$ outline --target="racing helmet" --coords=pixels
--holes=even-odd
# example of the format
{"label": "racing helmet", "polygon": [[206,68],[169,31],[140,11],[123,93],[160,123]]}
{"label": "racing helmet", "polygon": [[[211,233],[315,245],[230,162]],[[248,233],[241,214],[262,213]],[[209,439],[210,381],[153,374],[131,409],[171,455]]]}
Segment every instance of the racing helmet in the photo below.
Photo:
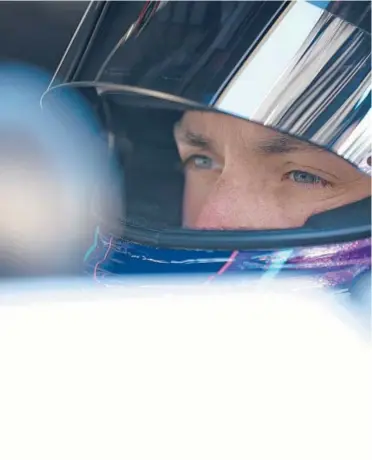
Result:
{"label": "racing helmet", "polygon": [[[84,16],[97,25],[76,65],[72,65],[67,53],[60,67],[67,77],[57,72],[42,101],[44,108],[51,102],[88,104],[100,121],[113,171],[111,199],[94,201],[98,224],[93,244],[86,253],[87,271],[98,278],[121,280],[115,275],[137,273],[204,273],[207,280],[219,279],[229,273],[257,273],[261,276],[278,276],[283,273],[304,273],[321,286],[332,286],[359,296],[359,286],[370,281],[371,249],[370,241],[371,207],[371,142],[369,130],[371,115],[371,64],[370,5],[365,2],[258,2],[136,2],[129,7],[127,2],[108,2],[97,14],[97,7]],[[70,49],[86,30],[81,23]]]}

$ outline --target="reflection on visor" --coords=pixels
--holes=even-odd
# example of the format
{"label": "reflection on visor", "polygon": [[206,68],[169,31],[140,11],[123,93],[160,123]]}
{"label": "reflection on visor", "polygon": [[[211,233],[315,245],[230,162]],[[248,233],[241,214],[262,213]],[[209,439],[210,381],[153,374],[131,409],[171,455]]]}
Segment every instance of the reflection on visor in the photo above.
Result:
{"label": "reflection on visor", "polygon": [[[356,27],[320,9],[301,3],[296,3],[283,18],[255,52],[253,56],[248,58],[243,67],[225,89],[217,103],[218,108],[286,131],[293,134],[302,136],[314,142],[328,147],[358,165],[362,169],[370,173],[371,169],[366,160],[371,154],[368,119],[366,115],[370,112],[371,96],[370,36]],[[263,67],[270,70],[262,73]]]}

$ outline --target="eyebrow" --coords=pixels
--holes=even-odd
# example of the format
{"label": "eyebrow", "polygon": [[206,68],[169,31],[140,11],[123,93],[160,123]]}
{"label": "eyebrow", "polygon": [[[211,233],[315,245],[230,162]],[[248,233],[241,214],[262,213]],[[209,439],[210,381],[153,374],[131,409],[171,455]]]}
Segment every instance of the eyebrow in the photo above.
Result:
{"label": "eyebrow", "polygon": [[[248,145],[248,147],[257,152],[267,154],[283,154],[303,150],[319,150],[318,148],[307,143],[296,139],[281,133],[276,133],[270,137],[260,140],[254,145]],[[182,142],[193,147],[203,149],[213,149],[214,145],[214,141],[202,134],[183,129],[179,124],[175,124],[175,136]]]}
{"label": "eyebrow", "polygon": [[183,129],[179,124],[175,124],[175,131],[174,129],[176,139],[178,138],[180,142],[185,143],[190,146],[203,149],[212,149],[214,144],[213,140],[208,138],[202,134],[187,130]]}
{"label": "eyebrow", "polygon": [[280,133],[279,133],[269,138],[263,139],[258,142],[257,146],[253,148],[263,153],[270,153],[268,154],[277,153],[285,153],[312,148],[315,148],[303,142]]}

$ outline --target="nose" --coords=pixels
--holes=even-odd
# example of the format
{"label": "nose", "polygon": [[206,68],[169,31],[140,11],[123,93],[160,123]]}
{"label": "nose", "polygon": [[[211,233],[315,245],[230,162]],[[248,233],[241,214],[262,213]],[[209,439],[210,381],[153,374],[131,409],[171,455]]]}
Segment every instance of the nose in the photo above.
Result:
{"label": "nose", "polygon": [[242,228],[249,229],[262,228],[262,217],[257,216],[263,212],[263,205],[262,200],[256,186],[252,181],[249,186],[240,184],[235,178],[228,175],[222,174],[206,198],[194,223],[193,227],[197,229],[237,229]]}

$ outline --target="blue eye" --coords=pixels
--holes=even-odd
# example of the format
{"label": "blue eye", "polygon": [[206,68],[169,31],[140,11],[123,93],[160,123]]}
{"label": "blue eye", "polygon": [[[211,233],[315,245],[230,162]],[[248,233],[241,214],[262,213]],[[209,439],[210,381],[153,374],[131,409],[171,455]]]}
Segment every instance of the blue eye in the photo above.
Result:
{"label": "blue eye", "polygon": [[305,184],[318,185],[327,185],[328,182],[320,177],[316,175],[304,171],[296,170],[288,173],[288,178],[295,182]]}
{"label": "blue eye", "polygon": [[192,155],[184,162],[185,166],[193,167],[197,169],[204,169],[209,170],[214,168],[215,166],[214,161],[210,158],[206,156],[202,155]]}

